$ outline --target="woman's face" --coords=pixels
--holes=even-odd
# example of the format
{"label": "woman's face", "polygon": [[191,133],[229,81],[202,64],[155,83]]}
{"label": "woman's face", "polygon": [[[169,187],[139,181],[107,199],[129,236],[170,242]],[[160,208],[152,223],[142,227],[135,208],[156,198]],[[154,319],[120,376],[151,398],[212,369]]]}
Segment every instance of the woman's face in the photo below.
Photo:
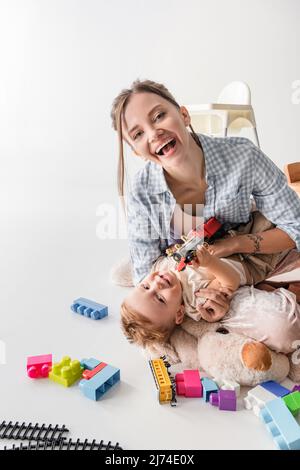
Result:
{"label": "woman's face", "polygon": [[[123,116],[123,132],[125,139],[132,149],[137,155],[153,161],[164,167],[171,165],[175,165],[181,161],[189,151],[190,141],[190,134],[186,128],[190,123],[190,117],[187,109],[183,106],[179,109],[171,103],[160,96],[153,93],[144,92],[132,95],[128,103]],[[162,147],[166,143],[170,141],[170,145]]]}

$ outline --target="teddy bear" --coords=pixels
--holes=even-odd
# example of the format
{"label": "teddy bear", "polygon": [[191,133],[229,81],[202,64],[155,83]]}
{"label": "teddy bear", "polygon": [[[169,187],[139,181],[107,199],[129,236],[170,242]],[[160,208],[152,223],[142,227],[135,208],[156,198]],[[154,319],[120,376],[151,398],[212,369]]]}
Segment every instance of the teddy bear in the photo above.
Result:
{"label": "teddy bear", "polygon": [[[186,317],[181,325],[175,328],[167,344],[163,345],[157,344],[147,348],[148,355],[152,358],[166,356],[167,361],[172,365],[179,363],[186,369],[199,369],[204,371],[210,376],[217,379],[234,381],[244,386],[254,386],[262,382],[270,380],[281,382],[291,373],[290,360],[287,355],[272,351],[267,346],[248,337],[228,331],[220,322],[210,323],[203,320],[197,321]],[[298,365],[298,375],[300,371],[300,365]],[[295,380],[295,376],[290,378]]]}
{"label": "teddy bear", "polygon": [[[289,355],[274,352],[265,345],[246,336],[230,332],[219,322],[209,323],[203,320],[197,322],[191,318],[185,317],[183,323],[175,328],[167,345],[155,345],[147,348],[146,355],[155,358],[165,355],[170,364],[182,363],[183,368],[201,369],[214,378],[234,381],[246,386],[253,386],[268,380],[282,381],[288,376],[293,382],[300,382],[300,349]],[[125,257],[113,267],[110,274],[111,281],[116,285],[127,287],[133,286],[131,261]],[[281,274],[300,267],[300,256],[292,251],[276,270],[276,274]]]}

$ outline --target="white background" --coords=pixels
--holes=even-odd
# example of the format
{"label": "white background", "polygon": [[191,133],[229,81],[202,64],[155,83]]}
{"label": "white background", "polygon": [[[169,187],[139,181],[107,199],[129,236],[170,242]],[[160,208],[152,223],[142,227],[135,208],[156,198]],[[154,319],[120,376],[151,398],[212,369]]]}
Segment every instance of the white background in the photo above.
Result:
{"label": "white background", "polygon": [[[262,150],[282,169],[284,164],[299,160],[300,138],[300,104],[292,103],[293,83],[300,78],[300,5],[297,0],[207,1],[111,0],[56,0],[0,0],[0,189],[1,213],[0,290],[1,294],[0,335],[6,350],[6,363],[1,365],[0,417],[7,420],[64,423],[72,429],[72,436],[117,441],[126,449],[233,448],[274,448],[273,444],[263,425],[249,411],[224,414],[197,400],[181,400],[177,409],[159,405],[154,397],[152,378],[146,359],[124,340],[119,329],[119,305],[127,290],[111,285],[108,271],[116,261],[127,253],[127,239],[99,240],[100,210],[103,204],[117,204],[116,170],[118,153],[117,137],[111,127],[110,108],[115,95],[137,78],[159,81],[167,86],[181,105],[213,102],[224,85],[233,80],[245,80],[250,86]],[[65,389],[47,381],[32,381],[25,376],[26,356],[50,353],[58,360],[66,354],[79,359],[93,356],[120,368],[122,381],[99,402],[93,403],[82,396],[78,388]],[[74,315],[69,308],[73,300],[81,295],[109,305],[109,318],[96,322]],[[130,175],[140,165],[127,150]]]}

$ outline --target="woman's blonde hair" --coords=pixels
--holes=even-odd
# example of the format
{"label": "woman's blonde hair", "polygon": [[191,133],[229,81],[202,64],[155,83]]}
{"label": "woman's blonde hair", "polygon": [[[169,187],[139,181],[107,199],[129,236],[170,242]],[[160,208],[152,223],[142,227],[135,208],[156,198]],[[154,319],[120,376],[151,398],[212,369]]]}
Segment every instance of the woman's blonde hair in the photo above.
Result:
{"label": "woman's blonde hair", "polygon": [[[153,93],[160,96],[174,105],[179,111],[180,106],[166,87],[162,84],[149,80],[140,80],[138,79],[134,81],[129,89],[123,89],[115,99],[114,99],[111,112],[112,126],[118,133],[119,150],[118,171],[118,190],[119,196],[124,197],[124,177],[125,173],[124,156],[123,144],[122,121],[122,117],[125,111],[131,96],[138,93]],[[197,135],[194,131],[191,125],[189,125],[192,132],[192,135],[197,144],[201,147],[201,144]]]}
{"label": "woman's blonde hair", "polygon": [[121,305],[121,328],[124,334],[130,343],[135,343],[145,348],[152,345],[154,343],[166,343],[171,333],[171,329],[162,329],[154,328],[152,322],[137,311],[133,309],[124,301]]}

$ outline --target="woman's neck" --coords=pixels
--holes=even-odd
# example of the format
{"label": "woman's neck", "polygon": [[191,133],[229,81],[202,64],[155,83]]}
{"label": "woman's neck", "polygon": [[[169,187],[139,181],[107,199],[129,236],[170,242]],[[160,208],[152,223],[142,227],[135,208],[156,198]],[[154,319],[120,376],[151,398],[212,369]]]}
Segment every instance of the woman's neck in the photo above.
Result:
{"label": "woman's neck", "polygon": [[200,181],[204,179],[205,175],[205,166],[204,155],[202,149],[195,141],[191,133],[189,139],[190,144],[189,146],[189,150],[184,160],[180,165],[173,167],[166,168],[164,169],[166,181],[172,185],[184,184],[194,185],[192,184],[198,185]]}

